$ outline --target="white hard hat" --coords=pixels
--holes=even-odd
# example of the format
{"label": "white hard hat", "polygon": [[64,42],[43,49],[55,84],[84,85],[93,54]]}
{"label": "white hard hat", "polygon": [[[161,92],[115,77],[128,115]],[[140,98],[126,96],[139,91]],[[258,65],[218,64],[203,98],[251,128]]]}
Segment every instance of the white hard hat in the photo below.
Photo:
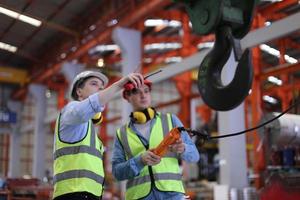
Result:
{"label": "white hard hat", "polygon": [[90,77],[94,77],[99,78],[103,83],[103,85],[105,88],[108,83],[108,79],[107,76],[106,76],[100,72],[92,71],[84,71],[80,73],[74,78],[70,88],[71,94],[70,92],[71,97],[75,100],[77,100],[77,95],[76,90],[79,83],[85,80]]}

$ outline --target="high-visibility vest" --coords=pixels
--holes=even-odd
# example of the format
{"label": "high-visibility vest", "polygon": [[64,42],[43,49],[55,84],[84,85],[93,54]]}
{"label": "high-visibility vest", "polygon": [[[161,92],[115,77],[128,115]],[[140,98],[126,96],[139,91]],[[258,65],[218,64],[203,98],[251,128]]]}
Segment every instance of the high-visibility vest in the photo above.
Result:
{"label": "high-visibility vest", "polygon": [[[149,194],[152,186],[156,187],[160,191],[176,192],[185,193],[184,187],[182,181],[182,173],[181,175],[177,154],[173,153],[168,153],[162,158],[160,163],[154,166],[146,166],[141,170],[140,174],[132,179],[128,180],[126,187],[126,199],[130,200],[143,198]],[[140,139],[132,129],[128,127],[128,123],[117,130],[117,136],[122,145],[125,152],[126,158],[128,160],[143,153],[149,149],[155,148],[163,139],[169,132],[172,128],[171,114],[162,114],[158,113],[155,124],[153,126],[150,135],[149,142],[149,146],[144,146]]]}
{"label": "high-visibility vest", "polygon": [[54,175],[53,179],[54,183],[54,189],[53,198],[66,194],[70,193],[79,192],[88,192],[96,196],[102,196],[104,179],[103,159],[103,147],[102,143],[95,133],[91,120],[85,124],[87,124],[86,134],[84,138],[78,142],[70,143],[63,142],[60,138],[59,131],[60,116],[56,120],[55,134],[56,142],[55,140],[54,155]]}

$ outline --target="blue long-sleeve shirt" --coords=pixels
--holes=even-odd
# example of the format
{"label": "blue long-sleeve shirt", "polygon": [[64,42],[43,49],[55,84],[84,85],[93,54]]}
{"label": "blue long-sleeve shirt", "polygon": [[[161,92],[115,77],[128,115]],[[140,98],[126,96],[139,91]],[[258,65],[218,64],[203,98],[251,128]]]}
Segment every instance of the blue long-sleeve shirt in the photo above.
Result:
{"label": "blue long-sleeve shirt", "polygon": [[82,101],[73,101],[69,103],[63,108],[61,112],[59,132],[60,134],[60,139],[65,142],[73,143],[79,141],[85,137],[87,128],[88,122],[95,114],[104,110],[104,106],[101,103],[99,99],[99,93],[94,93],[96,94],[91,95],[86,99]]}
{"label": "blue long-sleeve shirt", "polygon": [[[125,153],[119,140],[116,137],[114,144],[112,160],[112,172],[117,180],[126,180],[131,179],[139,175],[140,171],[145,167],[142,162],[140,155],[126,161]],[[181,155],[181,159],[187,162],[198,162],[199,158],[199,153],[195,145],[186,132],[182,132],[181,137],[185,145],[185,151]],[[152,187],[151,193],[144,199],[148,200],[155,199],[161,200],[160,199],[166,200],[167,199],[178,200],[183,198],[183,194],[175,192],[161,192]],[[140,131],[133,123],[129,123],[129,127],[139,136],[144,144],[148,144],[147,139],[142,135]],[[179,127],[183,126],[180,120],[174,115],[172,115],[172,120],[174,127]],[[156,118],[153,118],[150,123],[150,127],[149,132],[156,121]]]}

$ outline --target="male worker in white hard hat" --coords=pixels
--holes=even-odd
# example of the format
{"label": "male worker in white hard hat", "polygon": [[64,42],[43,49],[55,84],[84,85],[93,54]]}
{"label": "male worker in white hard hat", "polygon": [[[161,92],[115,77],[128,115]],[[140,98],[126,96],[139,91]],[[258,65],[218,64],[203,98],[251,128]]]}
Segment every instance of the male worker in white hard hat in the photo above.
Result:
{"label": "male worker in white hard hat", "polygon": [[184,126],[175,114],[157,112],[151,105],[151,96],[152,82],[146,79],[141,87],[136,88],[131,82],[124,85],[123,96],[132,106],[133,111],[130,115],[128,122],[118,129],[113,149],[112,164],[112,173],[118,181],[127,180],[125,199],[130,200],[138,199],[149,200],[155,199],[156,200],[180,200],[185,198],[185,192],[182,180],[182,175],[179,164],[179,160],[183,160],[190,163],[199,161],[199,154],[193,142],[187,132],[183,131],[180,138],[173,144],[166,147],[170,149],[166,155],[156,154],[153,150],[169,133],[172,128]]}
{"label": "male worker in white hard hat", "polygon": [[67,104],[62,110],[57,118],[55,131],[54,154],[54,178],[53,176],[54,187],[53,200],[98,200],[102,197],[104,180],[103,157],[103,146],[101,141],[97,136],[94,130],[94,126],[91,119],[98,113],[104,111],[104,105],[112,99],[116,93],[122,90],[124,84],[131,82],[136,87],[143,85],[143,76],[138,73],[133,73],[126,76],[106,88],[109,79],[102,73],[93,71],[84,71],[75,77],[71,86],[71,95],[74,100]]}

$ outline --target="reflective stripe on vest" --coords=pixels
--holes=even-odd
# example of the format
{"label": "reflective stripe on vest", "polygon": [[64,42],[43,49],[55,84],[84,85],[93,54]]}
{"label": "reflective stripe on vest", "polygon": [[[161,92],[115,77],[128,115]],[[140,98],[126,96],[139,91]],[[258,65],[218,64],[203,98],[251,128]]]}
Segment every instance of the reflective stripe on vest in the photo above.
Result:
{"label": "reflective stripe on vest", "polygon": [[125,125],[120,128],[121,138],[122,143],[127,156],[129,159],[133,158],[133,155],[129,146],[127,135],[126,129],[126,125]]}
{"label": "reflective stripe on vest", "polygon": [[81,145],[83,146],[66,147],[65,147],[54,152],[54,160],[62,156],[75,154],[82,153],[87,153],[91,155],[93,155],[102,159],[102,155],[100,151],[94,148],[87,146]]}
{"label": "reflective stripe on vest", "polygon": [[69,179],[76,178],[88,178],[93,180],[102,185],[104,182],[104,178],[101,176],[93,172],[86,170],[71,170],[73,171],[68,171],[63,173],[57,174],[56,174],[53,179],[54,185],[57,182]]}
{"label": "reflective stripe on vest", "polygon": [[[153,175],[155,180],[180,180],[182,179],[182,175],[181,174],[165,173],[163,174],[155,174]],[[133,186],[142,184],[151,181],[151,179],[150,175],[145,175],[147,176],[140,177],[130,180],[128,180],[126,187],[128,189]]]}
{"label": "reflective stripe on vest", "polygon": [[54,185],[54,191],[53,196],[54,198],[61,195],[69,193],[78,192],[87,192],[91,193],[96,196],[100,196],[102,195],[104,179],[104,174],[102,156],[103,158],[102,147],[102,143],[97,137],[93,126],[90,120],[87,124],[87,128],[85,137],[82,140],[75,143],[66,143],[61,140],[59,134],[59,129],[60,115],[56,121],[55,136],[56,138],[54,156],[54,175],[53,179]]}

